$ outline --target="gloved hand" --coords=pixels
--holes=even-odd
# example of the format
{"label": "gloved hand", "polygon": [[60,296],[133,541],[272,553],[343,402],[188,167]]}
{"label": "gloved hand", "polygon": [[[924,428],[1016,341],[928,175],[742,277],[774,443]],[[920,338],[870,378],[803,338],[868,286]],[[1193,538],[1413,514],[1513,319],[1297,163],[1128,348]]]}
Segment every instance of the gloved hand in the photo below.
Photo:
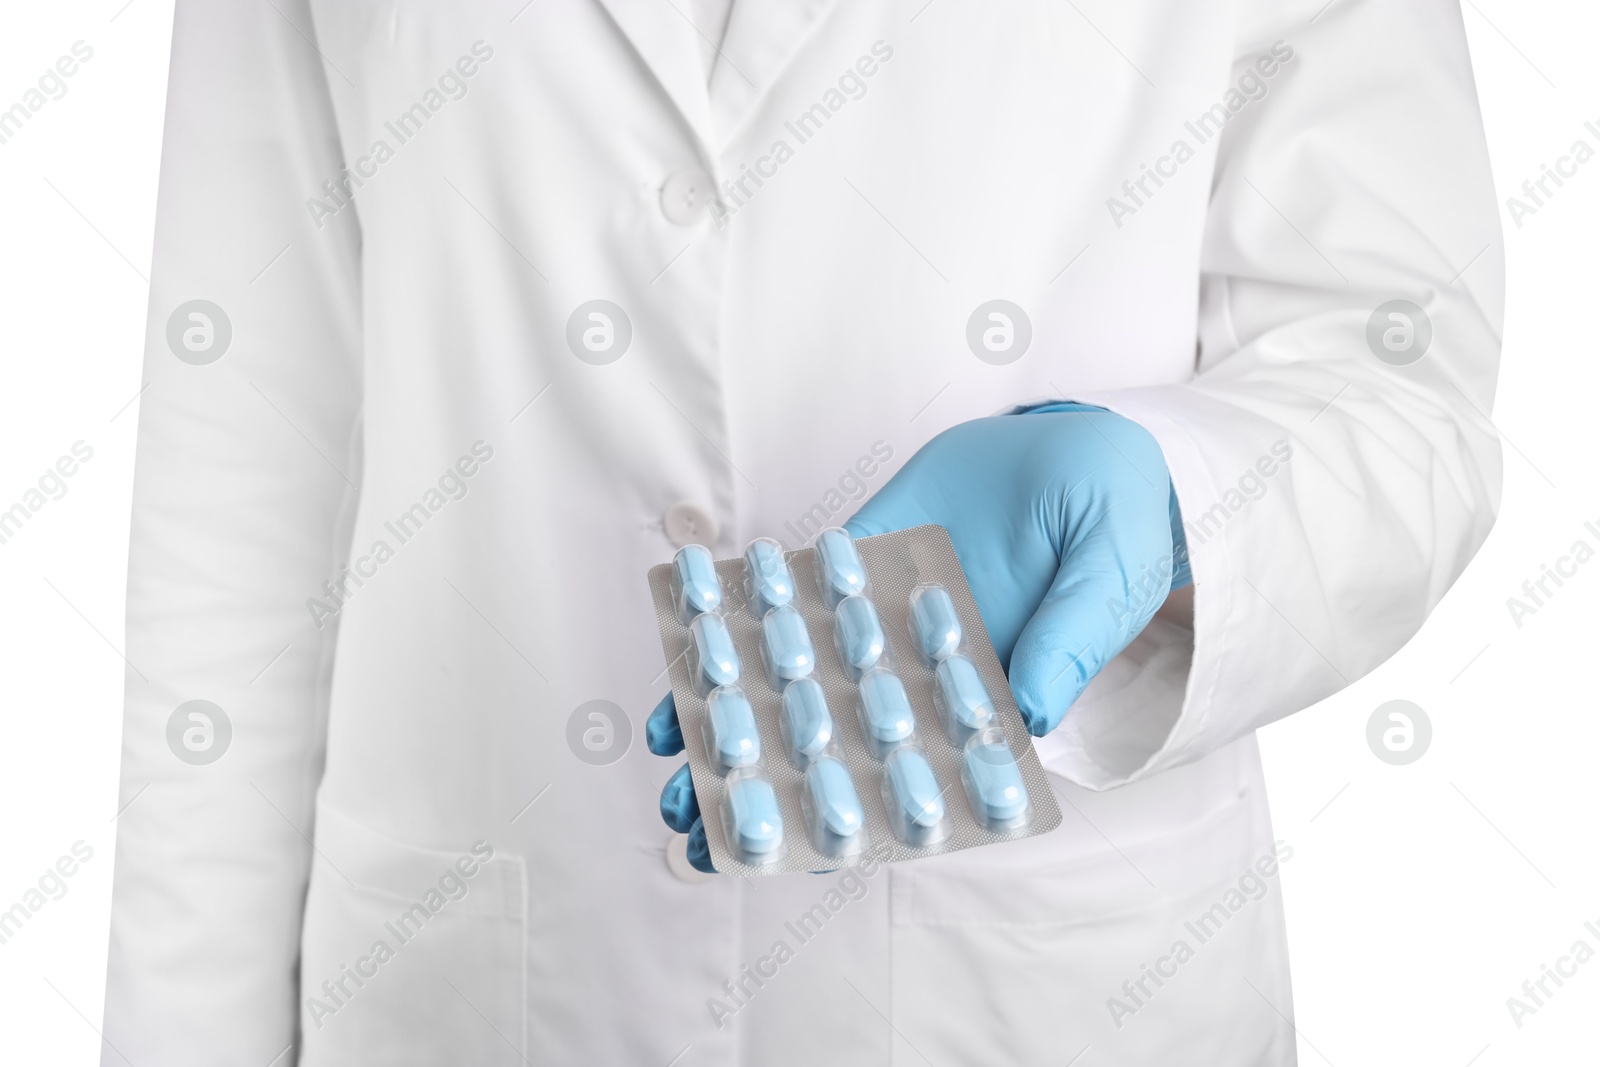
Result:
{"label": "gloved hand", "polygon": [[[1137,636],[1171,592],[1191,582],[1177,499],[1158,443],[1140,425],[1106,410],[1077,404],[1051,404],[1022,414],[985,418],[956,425],[931,440],[845,524],[852,537],[863,537],[934,522],[947,528],[978,607],[1031,734],[1041,737],[1056,727],[1090,680]],[[699,870],[712,871],[703,827],[687,764],[669,780],[660,797],[663,818],[674,831],[689,833],[689,859]],[[670,692],[646,722],[647,747],[656,755],[676,755],[685,746]]]}

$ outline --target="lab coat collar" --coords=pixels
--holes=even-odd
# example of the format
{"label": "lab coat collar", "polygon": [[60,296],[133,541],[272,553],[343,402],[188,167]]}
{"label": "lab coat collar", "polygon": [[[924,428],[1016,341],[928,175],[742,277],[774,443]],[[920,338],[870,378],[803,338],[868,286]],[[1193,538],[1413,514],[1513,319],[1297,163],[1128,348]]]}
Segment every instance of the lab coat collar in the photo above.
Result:
{"label": "lab coat collar", "polygon": [[661,0],[599,0],[665,91],[709,157],[714,156],[716,142],[712,134],[711,108],[696,30],[677,5]]}
{"label": "lab coat collar", "polygon": [[710,79],[710,102],[714,124],[723,148],[730,143],[810,35],[836,5],[839,0],[734,0],[729,24]]}

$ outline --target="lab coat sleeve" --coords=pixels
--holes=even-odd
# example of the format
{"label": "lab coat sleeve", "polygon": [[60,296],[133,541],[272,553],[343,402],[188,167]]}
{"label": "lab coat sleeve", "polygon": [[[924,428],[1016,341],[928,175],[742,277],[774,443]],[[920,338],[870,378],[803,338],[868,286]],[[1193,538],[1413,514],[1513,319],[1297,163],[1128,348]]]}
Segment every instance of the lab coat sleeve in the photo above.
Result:
{"label": "lab coat sleeve", "polygon": [[[293,1064],[300,926],[311,851],[313,799],[323,760],[327,665],[333,626],[315,626],[307,602],[338,568],[340,531],[360,477],[354,452],[359,400],[359,235],[350,210],[314,226],[305,202],[342,168],[326,74],[306,1],[178,0],[174,28],[139,422],[129,564],[126,697],[103,1049],[103,1063],[261,1067]],[[169,318],[185,303],[200,298],[221,307],[232,335],[220,358],[204,365],[178,358],[169,339]],[[231,740],[214,714],[209,750],[202,722],[183,715],[175,739],[168,724],[180,704],[209,700],[228,718]],[[184,729],[202,753],[223,752],[213,763],[180,760]],[[204,349],[203,324],[183,316],[192,343]],[[213,346],[221,342],[221,316],[212,313]]]}
{"label": "lab coat sleeve", "polygon": [[[1498,506],[1502,469],[1498,435],[1489,420],[1500,350],[1504,252],[1461,14],[1455,0],[1418,0],[1401,4],[1261,1],[1246,4],[1231,85],[1237,86],[1259,57],[1288,46],[1295,57],[1265,83],[1268,95],[1243,105],[1219,133],[1202,261],[1197,375],[1187,383],[1072,396],[1114,410],[1149,429],[1165,452],[1183,515],[1194,577],[1194,631],[1158,619],[1079,701],[1046,755],[1052,767],[1092,789],[1112,787],[1203,756],[1256,728],[1319,701],[1380,665],[1414,634],[1486,538]],[[1401,367],[1376,358],[1367,327],[1378,306],[1396,298],[1415,302],[1431,322],[1431,345],[1419,361]]]}

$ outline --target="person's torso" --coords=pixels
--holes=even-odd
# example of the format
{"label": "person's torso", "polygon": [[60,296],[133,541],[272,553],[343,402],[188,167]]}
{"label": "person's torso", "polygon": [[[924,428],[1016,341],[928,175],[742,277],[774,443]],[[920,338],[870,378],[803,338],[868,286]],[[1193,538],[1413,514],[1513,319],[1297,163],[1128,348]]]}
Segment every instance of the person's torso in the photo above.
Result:
{"label": "person's torso", "polygon": [[[690,538],[727,557],[761,534],[795,547],[848,515],[939,429],[1031,398],[1184,380],[1194,369],[1199,256],[1218,122],[1196,124],[1228,91],[1238,18],[1233,4],[803,4],[738,0],[708,85],[694,28],[667,2],[577,0],[473,5],[339,0],[312,5],[350,176],[308,175],[308,211],[322,226],[361,225],[364,373],[361,490],[338,596],[308,589],[338,641],[318,844],[344,876],[318,867],[307,912],[305,992],[385,933],[384,924],[476,839],[493,843],[497,860],[334,1014],[307,1026],[307,1063],[346,1047],[427,1056],[398,1018],[459,1017],[485,1038],[470,1059],[564,1063],[667,1063],[790,1062],[853,1042],[866,1063],[913,1058],[918,1034],[946,1049],[1012,1032],[1019,1063],[1059,1024],[1062,1063],[1078,1048],[1074,1019],[1110,1028],[1105,1002],[1248,866],[1269,836],[1252,739],[1148,783],[1098,795],[1061,783],[1067,823],[1048,837],[886,871],[828,899],[840,876],[687,882],[669,869],[656,793],[677,764],[644,751],[642,724],[667,684],[644,572]],[[1223,1004],[1197,972],[1106,1039],[1139,1043]],[[1275,893],[1258,906],[1217,968],[1280,950]],[[1028,1017],[1002,990],[1059,991],[1061,1023]],[[721,204],[689,214],[681,195],[695,173],[710,174]],[[1010,337],[986,348],[984,304],[1014,303]],[[821,901],[831,925],[803,943],[788,925]]]}

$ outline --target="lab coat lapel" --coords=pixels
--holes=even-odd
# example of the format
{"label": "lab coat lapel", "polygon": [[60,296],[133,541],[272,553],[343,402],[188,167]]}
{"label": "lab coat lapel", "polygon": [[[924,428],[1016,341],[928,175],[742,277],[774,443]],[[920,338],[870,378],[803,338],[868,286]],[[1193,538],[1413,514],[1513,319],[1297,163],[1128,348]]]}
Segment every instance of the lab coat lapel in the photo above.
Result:
{"label": "lab coat lapel", "polygon": [[673,4],[662,0],[599,0],[671,99],[691,129],[709,152],[715,143],[711,134],[711,115],[705,77],[695,28]]}
{"label": "lab coat lapel", "polygon": [[710,79],[711,113],[723,147],[727,145],[742,127],[800,48],[836,5],[839,0],[734,0],[728,28]]}

